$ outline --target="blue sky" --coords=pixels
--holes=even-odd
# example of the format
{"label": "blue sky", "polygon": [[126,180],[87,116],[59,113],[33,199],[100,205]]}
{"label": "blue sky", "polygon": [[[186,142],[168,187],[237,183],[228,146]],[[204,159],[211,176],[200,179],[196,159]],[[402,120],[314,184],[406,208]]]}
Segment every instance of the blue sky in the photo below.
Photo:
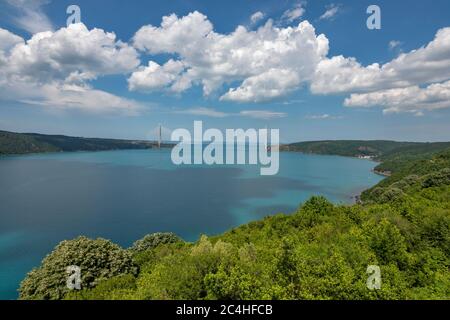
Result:
{"label": "blue sky", "polygon": [[[160,122],[164,126],[167,139],[171,129],[192,127],[194,120],[203,120],[205,127],[224,128],[279,128],[282,142],[330,139],[384,139],[418,141],[450,141],[450,50],[450,4],[447,0],[435,1],[431,4],[424,1],[277,1],[251,0],[229,1],[139,1],[61,1],[2,0],[0,7],[0,40],[11,45],[0,45],[0,129],[23,132],[54,133],[81,136],[148,139],[155,139],[155,129]],[[76,3],[81,9],[81,21],[85,27],[66,31],[66,7]],[[381,9],[381,30],[368,30],[366,7],[376,3]],[[176,14],[170,27],[161,27],[162,17]],[[117,35],[112,42],[106,32]],[[46,37],[39,37],[40,31],[47,31]],[[101,29],[97,35],[91,31],[95,28]],[[105,40],[107,51],[99,44]],[[236,29],[244,27],[237,36]],[[33,37],[33,44],[25,43]],[[367,67],[378,62],[378,67]],[[322,48],[327,41],[327,50]]]}

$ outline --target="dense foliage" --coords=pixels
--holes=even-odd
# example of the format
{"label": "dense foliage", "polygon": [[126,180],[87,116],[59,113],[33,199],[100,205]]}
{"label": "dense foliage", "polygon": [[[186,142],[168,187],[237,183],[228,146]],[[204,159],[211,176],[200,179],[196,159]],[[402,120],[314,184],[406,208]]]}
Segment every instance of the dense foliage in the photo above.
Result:
{"label": "dense foliage", "polygon": [[[363,195],[363,204],[351,205],[335,205],[322,197],[313,197],[291,215],[279,214],[238,227],[222,235],[209,238],[204,235],[196,244],[160,239],[177,239],[160,235],[148,236],[127,251],[133,256],[133,263],[140,271],[133,275],[132,267],[120,273],[109,274],[110,279],[100,282],[93,288],[85,285],[81,291],[72,291],[65,295],[64,299],[446,299],[450,297],[450,150],[433,156],[428,155],[419,160],[407,160],[400,170]],[[38,276],[30,275],[21,287],[21,298],[61,298],[61,295],[48,294],[54,287],[45,285],[54,278],[50,272]],[[368,277],[366,272],[369,265],[378,265],[381,270],[382,285],[380,290],[369,290],[366,285]],[[52,261],[47,258],[40,269],[58,268],[59,264],[51,268]],[[41,288],[36,295],[32,296],[30,288]],[[92,265],[97,263],[93,256]]]}
{"label": "dense foliage", "polygon": [[50,152],[55,152],[60,150],[56,147],[44,142],[38,141],[32,137],[26,135],[0,131],[0,155],[9,154],[23,154],[27,153]]}
{"label": "dense foliage", "polygon": [[78,266],[81,270],[82,275],[81,280],[81,286],[84,288],[91,288],[95,287],[104,280],[122,274],[128,274],[132,275],[136,273],[137,269],[132,260],[132,256],[130,252],[107,240],[103,239],[92,240],[85,237],[80,237],[74,240],[61,242],[55,249],[55,250],[44,259],[40,267],[31,271],[20,285],[20,299],[62,299],[68,292],[67,281],[68,277],[67,270],[68,266]]}
{"label": "dense foliage", "polygon": [[[417,154],[416,158],[420,159],[415,161],[400,159],[398,161],[393,160],[394,164],[391,168],[391,176],[388,178],[382,181],[376,186],[362,193],[362,199],[365,201],[380,201],[379,197],[382,192],[395,189],[400,190],[415,184],[419,179],[420,176],[425,177],[429,180],[436,175],[443,175],[445,180],[445,172],[448,172],[450,165],[450,149],[449,149],[440,153],[433,155],[427,152],[422,154]],[[385,165],[383,162],[379,167]],[[425,181],[425,187],[427,186],[427,182]],[[433,186],[430,183],[429,186]]]}
{"label": "dense foliage", "polygon": [[102,139],[94,138],[88,138],[72,137],[57,135],[49,135],[21,133],[16,133],[0,131],[0,155],[13,154],[46,153],[44,152],[77,151],[98,151],[107,150],[130,149],[146,149],[151,148],[153,144],[151,142],[128,140]]}
{"label": "dense foliage", "polygon": [[139,240],[134,243],[130,250],[136,253],[144,252],[155,248],[163,244],[169,244],[182,242],[182,239],[177,236],[176,234],[172,233],[153,233],[155,234],[150,234]]}

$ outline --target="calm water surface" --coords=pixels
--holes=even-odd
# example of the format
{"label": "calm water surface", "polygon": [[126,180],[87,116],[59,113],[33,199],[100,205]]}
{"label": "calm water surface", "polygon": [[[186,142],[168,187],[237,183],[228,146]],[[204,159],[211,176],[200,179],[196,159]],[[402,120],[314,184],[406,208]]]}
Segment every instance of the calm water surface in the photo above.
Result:
{"label": "calm water surface", "polygon": [[107,238],[125,247],[148,233],[172,231],[189,241],[195,241],[201,234],[216,234],[241,224],[280,212],[290,213],[312,195],[323,195],[336,203],[351,203],[353,196],[380,181],[381,177],[371,172],[376,163],[365,160],[332,156],[305,155],[297,153],[280,153],[280,170],[277,176],[259,176],[259,166],[217,166],[211,167],[195,166],[175,167],[170,160],[170,150],[121,151],[65,153],[0,157],[0,299],[16,299],[18,284],[32,268],[62,240],[69,239],[82,235]]}

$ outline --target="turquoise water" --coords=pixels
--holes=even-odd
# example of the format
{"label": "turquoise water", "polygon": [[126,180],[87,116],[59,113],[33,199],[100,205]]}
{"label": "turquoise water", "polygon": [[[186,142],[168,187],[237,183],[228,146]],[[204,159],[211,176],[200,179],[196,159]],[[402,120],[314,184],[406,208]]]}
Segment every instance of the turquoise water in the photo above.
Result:
{"label": "turquoise water", "polygon": [[259,176],[259,166],[189,166],[177,167],[170,161],[170,150],[128,150],[124,151],[63,153],[0,157],[0,299],[16,299],[19,281],[48,254],[60,241],[82,235],[107,238],[125,247],[148,233],[173,231],[188,241],[194,241],[202,234],[217,234],[233,227],[271,214],[292,212],[304,201],[313,195],[323,195],[336,203],[351,203],[355,195],[380,181],[381,177],[371,172],[376,163],[365,160],[333,156],[304,155],[299,153],[280,153],[280,170],[277,176]]}

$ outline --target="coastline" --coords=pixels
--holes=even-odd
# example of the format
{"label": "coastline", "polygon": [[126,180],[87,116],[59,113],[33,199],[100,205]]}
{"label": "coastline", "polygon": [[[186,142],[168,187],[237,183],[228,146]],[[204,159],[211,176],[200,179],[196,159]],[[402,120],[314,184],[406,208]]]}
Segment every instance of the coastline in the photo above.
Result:
{"label": "coastline", "polygon": [[380,171],[375,169],[371,170],[376,174],[381,175],[379,176],[390,177],[392,176],[392,172],[388,171]]}

